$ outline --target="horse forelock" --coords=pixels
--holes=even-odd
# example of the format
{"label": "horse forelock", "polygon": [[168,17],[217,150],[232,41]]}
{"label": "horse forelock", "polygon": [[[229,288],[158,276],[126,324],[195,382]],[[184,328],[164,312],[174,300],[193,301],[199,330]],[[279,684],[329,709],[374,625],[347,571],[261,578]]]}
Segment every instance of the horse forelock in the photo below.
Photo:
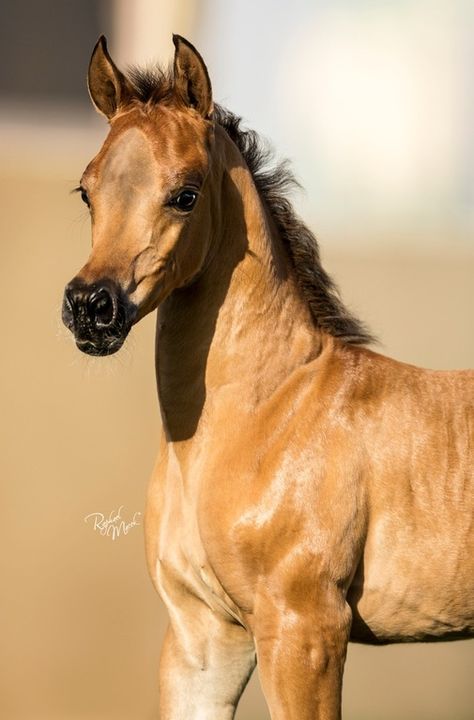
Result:
{"label": "horse forelock", "polygon": [[129,68],[127,75],[134,89],[137,100],[143,103],[160,103],[173,97],[174,91],[173,72],[171,67],[165,68],[156,65],[143,68],[133,66]]}

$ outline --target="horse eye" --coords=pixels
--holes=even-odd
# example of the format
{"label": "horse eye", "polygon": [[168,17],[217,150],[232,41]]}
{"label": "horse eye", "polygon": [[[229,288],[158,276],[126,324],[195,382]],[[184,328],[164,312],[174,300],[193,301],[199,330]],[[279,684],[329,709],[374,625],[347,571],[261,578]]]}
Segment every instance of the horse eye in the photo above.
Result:
{"label": "horse eye", "polygon": [[181,191],[177,196],[173,198],[171,202],[172,206],[183,212],[189,212],[193,208],[198,196],[197,192],[189,189],[184,189],[186,190]]}
{"label": "horse eye", "polygon": [[82,201],[89,207],[90,207],[90,203],[88,195],[86,191],[85,190],[81,188],[80,192]]}

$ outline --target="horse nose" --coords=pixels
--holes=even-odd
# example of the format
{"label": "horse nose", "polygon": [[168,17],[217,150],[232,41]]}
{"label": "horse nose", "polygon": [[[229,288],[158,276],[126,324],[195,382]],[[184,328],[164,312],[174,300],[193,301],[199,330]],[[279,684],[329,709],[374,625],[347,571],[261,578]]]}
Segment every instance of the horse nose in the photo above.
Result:
{"label": "horse nose", "polygon": [[88,326],[95,329],[105,329],[112,326],[117,316],[117,297],[105,284],[101,285],[88,286],[72,281],[65,289],[63,308],[63,319],[66,326],[70,328],[74,325]]}

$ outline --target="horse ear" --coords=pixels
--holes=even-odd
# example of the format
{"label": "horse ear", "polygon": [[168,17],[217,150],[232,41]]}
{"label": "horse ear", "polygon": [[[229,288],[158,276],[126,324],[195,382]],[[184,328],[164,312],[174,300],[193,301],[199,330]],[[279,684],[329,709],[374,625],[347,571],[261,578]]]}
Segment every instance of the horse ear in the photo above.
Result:
{"label": "horse ear", "polygon": [[102,34],[94,48],[89,65],[88,76],[88,85],[89,93],[95,108],[109,119],[113,117],[120,105],[124,105],[132,95],[132,86],[115,65],[108,52],[106,38]]}
{"label": "horse ear", "polygon": [[206,66],[202,58],[194,46],[181,36],[173,34],[173,42],[175,47],[174,68],[174,89],[187,106],[194,108],[205,118],[211,118],[213,108],[211,84]]}

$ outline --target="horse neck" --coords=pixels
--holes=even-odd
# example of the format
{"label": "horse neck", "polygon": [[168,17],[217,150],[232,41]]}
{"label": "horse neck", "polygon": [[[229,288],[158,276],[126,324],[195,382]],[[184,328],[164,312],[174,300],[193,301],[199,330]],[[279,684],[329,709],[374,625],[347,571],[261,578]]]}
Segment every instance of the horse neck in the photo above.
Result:
{"label": "horse neck", "polygon": [[157,380],[164,427],[169,440],[180,441],[194,438],[204,411],[208,420],[233,411],[237,403],[243,411],[251,412],[274,393],[297,367],[311,360],[320,352],[322,339],[314,324],[308,306],[302,298],[286,252],[270,214],[264,206],[248,169],[234,144],[223,131],[216,137],[216,149],[221,161],[215,163],[210,182],[215,204],[211,216],[219,218],[212,230],[212,245],[206,268],[190,286],[174,291],[159,309],[157,329]]}

